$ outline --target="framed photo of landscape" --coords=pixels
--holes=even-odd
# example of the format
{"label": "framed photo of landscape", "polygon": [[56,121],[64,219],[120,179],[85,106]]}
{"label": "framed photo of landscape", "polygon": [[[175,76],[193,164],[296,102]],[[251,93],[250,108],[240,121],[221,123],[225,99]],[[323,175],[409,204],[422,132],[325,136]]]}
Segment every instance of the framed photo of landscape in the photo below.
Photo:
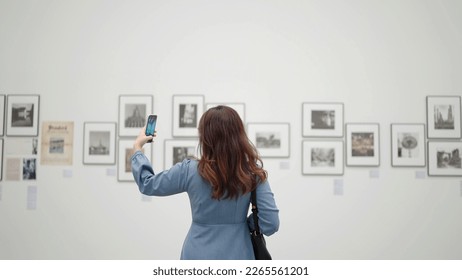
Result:
{"label": "framed photo of landscape", "polygon": [[136,137],[139,133],[141,129],[146,125],[147,116],[153,112],[153,95],[119,95],[119,136],[124,137]]}
{"label": "framed photo of landscape", "polygon": [[199,142],[197,139],[183,140],[173,139],[169,139],[164,141],[164,169],[168,169],[177,163],[181,162],[185,159],[190,158],[198,158],[198,146]]}
{"label": "framed photo of landscape", "polygon": [[39,126],[39,105],[40,95],[7,95],[7,117],[6,136],[38,136]]}
{"label": "framed photo of landscape", "polygon": [[[118,181],[127,182],[133,182],[134,180],[131,167],[131,158],[135,151],[133,146],[135,139],[119,139],[118,146]],[[144,145],[142,151],[150,162],[152,158],[152,148],[149,143]]]}
{"label": "framed photo of landscape", "polygon": [[116,155],[116,122],[84,122],[84,135],[83,164],[96,165],[111,165],[115,164],[116,160],[115,153]]}
{"label": "framed photo of landscape", "polygon": [[425,124],[391,124],[391,151],[392,155],[391,160],[391,165],[394,167],[424,167],[426,163]]}
{"label": "framed photo of landscape", "polygon": [[172,133],[173,137],[197,137],[198,133],[197,129],[199,124],[200,117],[201,117],[204,111],[204,95],[173,95],[173,128]]}
{"label": "framed photo of landscape", "polygon": [[462,150],[462,142],[456,141],[428,141],[428,176],[462,176],[461,154]]}
{"label": "framed photo of landscape", "polygon": [[438,138],[442,139],[461,138],[461,96],[427,96],[427,120],[428,138]]}
{"label": "framed photo of landscape", "polygon": [[346,166],[380,166],[380,157],[379,153],[380,149],[379,127],[379,123],[351,123],[346,125]]}
{"label": "framed photo of landscape", "polygon": [[242,122],[245,123],[245,103],[207,103],[206,106],[206,110],[211,109],[209,108],[215,107],[221,105],[227,106],[232,108],[233,109],[238,113],[241,118]]}
{"label": "framed photo of landscape", "polygon": [[261,157],[276,158],[285,158],[290,156],[290,123],[247,123],[247,133],[250,140],[255,146],[260,154]]}
{"label": "framed photo of landscape", "polygon": [[302,106],[302,137],[343,137],[344,117],[343,103],[303,103]]}
{"label": "framed photo of landscape", "polygon": [[344,152],[343,150],[344,144],[342,140],[304,140],[302,146],[303,161],[302,162],[302,175],[343,175],[344,169]]}

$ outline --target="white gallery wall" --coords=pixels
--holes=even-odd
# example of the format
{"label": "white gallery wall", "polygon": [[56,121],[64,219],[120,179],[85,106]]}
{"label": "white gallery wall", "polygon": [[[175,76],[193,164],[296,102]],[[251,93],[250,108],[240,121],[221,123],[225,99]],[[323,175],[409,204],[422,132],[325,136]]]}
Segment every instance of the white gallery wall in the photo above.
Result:
{"label": "white gallery wall", "polygon": [[[390,128],[391,123],[426,123],[426,96],[462,95],[462,2],[457,0],[427,1],[407,0],[377,1],[362,0],[342,1],[218,1],[212,0],[186,1],[104,1],[0,0],[0,95],[40,94],[40,123],[47,121],[74,121],[73,164],[64,166],[38,165],[36,181],[5,181],[5,165],[0,188],[0,259],[178,259],[191,218],[189,203],[186,194],[170,197],[142,197],[134,183],[117,181],[117,165],[92,166],[83,164],[83,122],[118,122],[119,95],[151,94],[154,101],[154,111],[158,116],[158,138],[152,145],[154,170],[161,171],[164,167],[164,140],[172,138],[172,95],[203,95],[206,103],[245,103],[245,122],[290,122],[290,158],[263,158],[280,212],[280,231],[266,240],[275,259],[462,259],[462,177],[428,177],[427,168],[391,167]],[[302,126],[302,106],[303,102],[339,102],[344,104],[344,123],[380,123],[380,167],[346,167],[342,176],[302,176]],[[2,136],[6,149],[15,145],[17,138]],[[36,207],[27,207],[32,198]]]}

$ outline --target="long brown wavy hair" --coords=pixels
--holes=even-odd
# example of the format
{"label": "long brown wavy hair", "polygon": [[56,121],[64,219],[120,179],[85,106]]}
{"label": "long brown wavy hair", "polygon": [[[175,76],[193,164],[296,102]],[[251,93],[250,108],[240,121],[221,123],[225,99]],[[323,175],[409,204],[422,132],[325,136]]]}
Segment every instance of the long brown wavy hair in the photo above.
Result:
{"label": "long brown wavy hair", "polygon": [[263,164],[254,145],[250,142],[245,131],[243,123],[237,112],[233,109],[227,106],[219,106],[211,108],[202,115],[199,124],[199,147],[201,151],[201,157],[199,161],[198,168],[199,174],[212,185],[212,198],[217,199],[236,198],[240,195],[250,192],[255,189],[258,183],[267,180],[267,173],[263,168]]}

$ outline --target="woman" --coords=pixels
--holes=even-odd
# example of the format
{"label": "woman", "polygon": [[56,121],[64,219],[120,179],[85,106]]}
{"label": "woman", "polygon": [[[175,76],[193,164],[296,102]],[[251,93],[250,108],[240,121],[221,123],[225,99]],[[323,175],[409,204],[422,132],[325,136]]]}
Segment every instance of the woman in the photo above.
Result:
{"label": "woman", "polygon": [[150,163],[141,151],[144,144],[153,139],[153,136],[146,136],[143,129],[135,141],[134,145],[135,153],[132,157],[132,172],[142,194],[156,196],[165,196],[187,192],[190,201],[192,214],[192,223],[183,245],[180,259],[255,259],[249,233],[249,225],[253,230],[253,219],[252,214],[247,218],[250,202],[250,192],[256,188],[259,213],[259,224],[261,232],[268,236],[276,232],[279,227],[278,209],[275,203],[274,197],[267,180],[267,173],[262,167],[262,163],[255,148],[250,142],[245,132],[243,123],[235,110],[226,106],[218,106],[208,110],[201,118],[199,124],[199,146],[201,156],[199,160],[185,159],[168,170],[155,174]]}

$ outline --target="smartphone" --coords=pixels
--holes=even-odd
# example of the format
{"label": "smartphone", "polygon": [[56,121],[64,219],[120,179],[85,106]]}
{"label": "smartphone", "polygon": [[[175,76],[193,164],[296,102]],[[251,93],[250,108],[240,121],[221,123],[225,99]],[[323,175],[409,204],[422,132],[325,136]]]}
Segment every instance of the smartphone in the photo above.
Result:
{"label": "smartphone", "polygon": [[146,136],[154,136],[156,125],[157,119],[157,115],[149,115],[147,121],[145,133]]}

